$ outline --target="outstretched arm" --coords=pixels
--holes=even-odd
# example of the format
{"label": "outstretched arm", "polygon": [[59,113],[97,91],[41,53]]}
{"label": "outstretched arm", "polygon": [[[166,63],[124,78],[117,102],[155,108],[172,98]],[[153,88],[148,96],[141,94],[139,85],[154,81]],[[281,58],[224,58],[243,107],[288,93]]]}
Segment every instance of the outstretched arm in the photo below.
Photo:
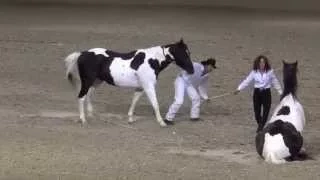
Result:
{"label": "outstretched arm", "polygon": [[241,82],[237,89],[237,93],[238,92],[246,88],[253,80],[254,73],[252,70],[249,75]]}

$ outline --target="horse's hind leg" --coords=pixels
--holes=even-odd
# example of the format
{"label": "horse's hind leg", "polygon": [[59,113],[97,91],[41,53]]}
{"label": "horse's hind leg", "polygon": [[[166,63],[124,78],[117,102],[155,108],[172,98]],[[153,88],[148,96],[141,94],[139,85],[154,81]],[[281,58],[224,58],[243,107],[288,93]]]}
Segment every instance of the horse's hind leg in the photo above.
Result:
{"label": "horse's hind leg", "polygon": [[85,114],[84,106],[86,98],[86,95],[78,99],[79,107],[80,119],[81,123],[85,124],[86,123],[87,123],[86,119]]}
{"label": "horse's hind leg", "polygon": [[[81,82],[81,88],[78,96],[79,100],[79,106],[80,118],[83,124],[87,123],[85,115],[85,105],[88,94],[89,89],[93,86],[99,72],[99,66],[100,68],[99,60],[93,55],[89,53],[79,57],[78,62],[78,69]],[[89,96],[89,100],[90,102],[90,98]]]}
{"label": "horse's hind leg", "polygon": [[92,97],[94,93],[95,88],[93,87],[91,87],[88,91],[87,98],[86,96],[87,106],[87,112],[89,117],[93,117],[93,106],[91,101],[92,99]]}
{"label": "horse's hind leg", "polygon": [[85,106],[84,108],[85,104],[86,100],[87,100],[88,92],[93,83],[93,81],[85,80],[81,80],[82,84],[81,82],[81,89],[78,96],[79,100],[78,98],[79,106],[80,119],[82,123],[83,124],[87,124],[86,118],[85,115]]}
{"label": "horse's hind leg", "polygon": [[88,91],[87,98],[86,96],[87,106],[87,112],[89,117],[93,117],[93,113],[94,109],[93,111],[92,98],[93,96],[96,88],[101,84],[101,81],[100,80],[96,80],[93,85]]}
{"label": "horse's hind leg", "polygon": [[143,94],[143,89],[137,88],[134,93],[134,94],[131,105],[128,112],[129,120],[128,119],[129,123],[131,123],[135,121],[135,119],[134,121],[133,116],[135,109],[136,105],[140,98]]}

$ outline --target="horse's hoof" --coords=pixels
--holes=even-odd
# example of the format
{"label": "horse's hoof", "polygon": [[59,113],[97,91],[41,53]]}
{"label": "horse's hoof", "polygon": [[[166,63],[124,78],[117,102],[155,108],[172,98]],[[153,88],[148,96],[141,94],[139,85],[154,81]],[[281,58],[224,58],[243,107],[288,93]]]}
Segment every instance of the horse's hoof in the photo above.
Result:
{"label": "horse's hoof", "polygon": [[163,127],[167,127],[167,124],[164,122],[160,122],[160,126]]}
{"label": "horse's hoof", "polygon": [[168,125],[174,125],[174,122],[166,119],[163,121]]}
{"label": "horse's hoof", "polygon": [[131,124],[135,122],[137,120],[135,118],[130,116],[128,120],[128,123]]}
{"label": "horse's hoof", "polygon": [[88,123],[89,122],[85,121],[80,120],[80,123],[81,127],[88,127]]}
{"label": "horse's hoof", "polygon": [[81,119],[77,119],[73,121],[76,123],[80,123],[78,124],[82,123],[82,120]]}
{"label": "horse's hoof", "polygon": [[92,112],[88,112],[88,116],[89,118],[93,118],[94,117],[94,113]]}
{"label": "horse's hoof", "polygon": [[299,152],[299,153],[306,154],[306,149],[303,147],[302,147]]}

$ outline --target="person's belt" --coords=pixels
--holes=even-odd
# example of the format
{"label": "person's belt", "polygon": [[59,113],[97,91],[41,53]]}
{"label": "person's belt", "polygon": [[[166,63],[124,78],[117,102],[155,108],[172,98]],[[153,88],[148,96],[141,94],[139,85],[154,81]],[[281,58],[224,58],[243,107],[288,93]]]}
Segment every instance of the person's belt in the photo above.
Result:
{"label": "person's belt", "polygon": [[270,88],[255,88],[256,90],[263,91],[270,90]]}

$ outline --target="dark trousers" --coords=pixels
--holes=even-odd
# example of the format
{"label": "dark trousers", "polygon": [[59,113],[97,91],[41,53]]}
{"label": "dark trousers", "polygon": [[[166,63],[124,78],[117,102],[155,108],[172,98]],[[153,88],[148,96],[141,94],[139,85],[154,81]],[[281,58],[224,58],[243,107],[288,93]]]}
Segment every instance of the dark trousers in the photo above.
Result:
{"label": "dark trousers", "polygon": [[[253,102],[254,108],[255,118],[258,124],[258,128],[257,131],[258,131],[262,130],[264,126],[267,121],[271,105],[271,93],[270,88],[264,89],[255,88],[254,91],[253,98]],[[261,113],[261,109],[263,109],[262,115]]]}

